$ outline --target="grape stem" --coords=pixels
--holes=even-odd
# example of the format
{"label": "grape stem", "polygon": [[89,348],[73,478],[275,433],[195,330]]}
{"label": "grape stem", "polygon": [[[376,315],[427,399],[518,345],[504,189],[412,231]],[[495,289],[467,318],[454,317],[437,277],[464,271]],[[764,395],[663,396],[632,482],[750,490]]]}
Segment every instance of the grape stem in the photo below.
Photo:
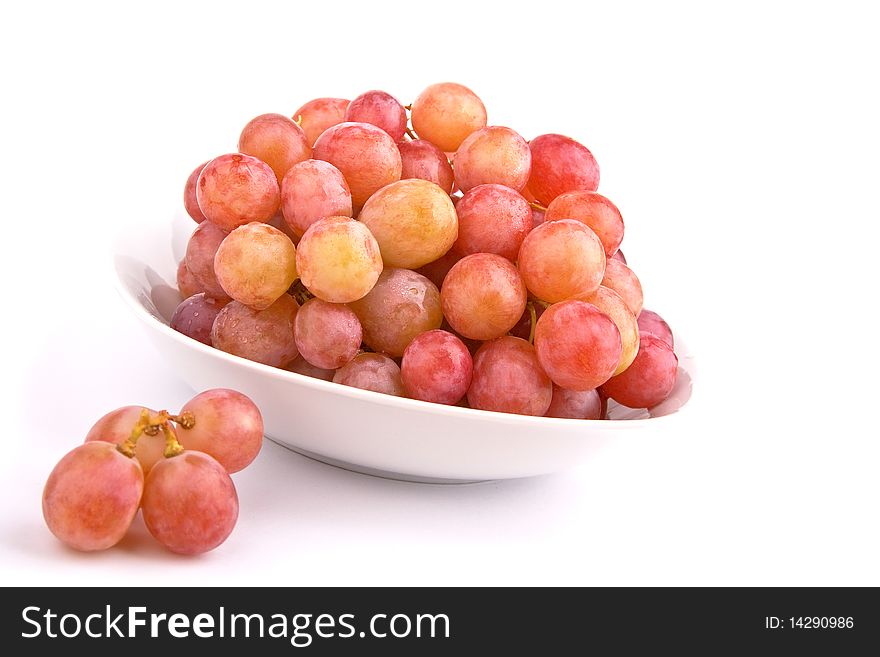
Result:
{"label": "grape stem", "polygon": [[190,411],[186,410],[177,415],[168,415],[168,420],[174,422],[184,429],[191,429],[195,426],[196,422],[194,414]]}
{"label": "grape stem", "polygon": [[302,116],[301,115],[297,115],[297,116],[293,118],[294,122],[299,126],[301,127],[302,120]]}
{"label": "grape stem", "polygon": [[407,126],[406,130],[406,134],[409,136],[412,141],[420,139],[413,129],[408,126]]}
{"label": "grape stem", "polygon": [[532,208],[538,210],[542,212],[546,212],[548,208],[544,206],[539,203],[530,201],[529,204]]}
{"label": "grape stem", "polygon": [[180,454],[184,451],[184,447],[179,442],[168,421],[167,421],[162,424],[162,430],[165,436],[166,442],[164,453],[164,457],[168,458],[176,456]]}
{"label": "grape stem", "polygon": [[179,454],[185,450],[177,439],[169,423],[174,422],[186,430],[194,427],[196,422],[194,414],[190,411],[184,411],[177,415],[171,415],[165,410],[161,411],[153,418],[148,409],[142,409],[140,416],[127,439],[117,446],[117,450],[129,458],[134,458],[136,445],[143,433],[154,437],[161,430],[165,436],[166,442],[164,453],[165,457],[171,457]]}
{"label": "grape stem", "polygon": [[[122,443],[117,446],[117,450],[127,457],[131,458],[135,458],[135,450],[136,444],[141,435],[153,426],[151,419],[149,410],[142,409],[140,416],[128,438]],[[153,435],[156,435],[154,430]]]}
{"label": "grape stem", "polygon": [[530,344],[534,344],[535,333],[537,320],[537,316],[535,308],[533,302],[528,302],[527,307],[529,311],[530,317],[530,327],[529,338],[528,340]]}

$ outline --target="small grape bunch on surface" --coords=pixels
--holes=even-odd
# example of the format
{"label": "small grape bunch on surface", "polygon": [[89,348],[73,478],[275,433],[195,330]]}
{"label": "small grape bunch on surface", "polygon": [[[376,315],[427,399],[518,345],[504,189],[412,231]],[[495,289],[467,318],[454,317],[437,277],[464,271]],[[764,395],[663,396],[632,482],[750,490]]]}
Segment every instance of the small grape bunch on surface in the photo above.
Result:
{"label": "small grape bunch on surface", "polygon": [[86,436],[85,442],[67,453],[52,470],[44,489],[42,503],[44,518],[51,532],[67,546],[86,552],[110,548],[124,537],[140,509],[148,531],[159,543],[175,553],[190,555],[206,552],[225,542],[236,524],[239,508],[237,493],[230,475],[249,465],[261,450],[264,423],[258,407],[244,394],[228,389],[210,389],[189,400],[178,415],[139,406],[117,408],[99,419]]}

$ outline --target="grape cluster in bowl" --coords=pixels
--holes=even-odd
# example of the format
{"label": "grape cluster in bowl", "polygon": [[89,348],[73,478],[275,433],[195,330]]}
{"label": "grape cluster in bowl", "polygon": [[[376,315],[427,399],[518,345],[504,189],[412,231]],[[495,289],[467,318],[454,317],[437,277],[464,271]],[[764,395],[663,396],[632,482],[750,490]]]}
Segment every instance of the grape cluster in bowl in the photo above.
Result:
{"label": "grape cluster in bowl", "polygon": [[265,114],[252,119],[241,132],[237,152],[221,155],[196,167],[185,184],[184,205],[197,224],[176,275],[183,300],[172,316],[171,327],[198,341],[246,359],[349,386],[426,401],[507,413],[585,419],[605,419],[608,398],[631,408],[652,408],[666,399],[674,388],[678,365],[670,329],[658,314],[643,309],[642,285],[620,251],[625,225],[616,204],[597,192],[600,169],[590,150],[575,140],[557,133],[526,140],[509,127],[489,126],[483,101],[468,88],[456,83],[431,84],[407,107],[385,91],[369,91],[354,99],[322,98],[308,102],[291,115]]}

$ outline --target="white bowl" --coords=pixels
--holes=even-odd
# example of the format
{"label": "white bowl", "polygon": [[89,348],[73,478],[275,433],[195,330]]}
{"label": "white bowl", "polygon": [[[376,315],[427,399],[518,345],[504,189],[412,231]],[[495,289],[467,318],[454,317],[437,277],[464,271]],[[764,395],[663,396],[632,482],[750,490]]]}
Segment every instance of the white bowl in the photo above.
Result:
{"label": "white bowl", "polygon": [[263,414],[267,438],[313,458],[356,471],[412,481],[455,482],[516,478],[550,473],[571,467],[595,454],[602,447],[631,431],[648,432],[666,427],[689,398],[694,371],[692,359],[676,335],[680,366],[677,386],[669,400],[648,412],[609,403],[609,420],[577,420],[521,416],[440,405],[356,389],[263,365],[210,348],[171,329],[167,322],[180,300],[176,287],[176,268],[195,223],[182,212],[171,222],[127,226],[117,241],[114,256],[118,292],[146,329],[148,336],[185,382],[197,391],[217,387],[236,388],[253,399]]}

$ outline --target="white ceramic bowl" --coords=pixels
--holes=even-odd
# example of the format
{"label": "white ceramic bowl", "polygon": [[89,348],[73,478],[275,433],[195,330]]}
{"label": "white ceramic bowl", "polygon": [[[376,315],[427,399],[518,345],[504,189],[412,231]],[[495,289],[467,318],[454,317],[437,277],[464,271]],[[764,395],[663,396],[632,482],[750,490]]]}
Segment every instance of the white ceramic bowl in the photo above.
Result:
{"label": "white ceramic bowl", "polygon": [[118,292],[143,324],[150,339],[187,384],[197,391],[220,386],[240,390],[254,400],[264,416],[266,435],[274,441],[313,458],[356,471],[412,481],[455,482],[524,477],[560,471],[593,456],[598,449],[630,432],[659,430],[677,419],[677,412],[690,397],[694,368],[692,359],[676,335],[680,366],[678,383],[670,399],[650,411],[636,411],[610,403],[609,420],[595,421],[529,417],[439,405],[352,388],[259,364],[210,348],[171,329],[167,322],[180,300],[176,287],[176,268],[195,223],[182,212],[173,221],[128,226],[117,240],[114,257]]}

